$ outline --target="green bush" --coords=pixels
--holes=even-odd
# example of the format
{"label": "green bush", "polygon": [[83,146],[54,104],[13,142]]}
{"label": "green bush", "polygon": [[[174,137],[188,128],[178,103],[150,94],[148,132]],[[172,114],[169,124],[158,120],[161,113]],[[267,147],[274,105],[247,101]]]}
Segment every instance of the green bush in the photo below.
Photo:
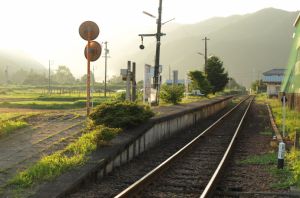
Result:
{"label": "green bush", "polygon": [[[121,129],[117,128],[112,128],[101,126],[100,125],[101,131],[101,132],[97,141],[97,144],[101,144],[102,141],[109,141],[116,137],[117,134],[120,133]],[[100,126],[96,127],[96,131],[97,129],[97,128]]]}
{"label": "green bush", "polygon": [[90,114],[90,117],[93,122],[94,125],[103,125],[114,128],[131,128],[136,126],[144,122],[154,115],[154,114],[150,109],[148,106],[138,105],[137,103],[129,102],[115,102],[111,103],[104,103],[96,107],[95,111]]}
{"label": "green bush", "polygon": [[117,94],[116,92],[115,99],[116,101],[120,101],[121,102],[125,101],[126,97],[126,92],[118,92]]}
{"label": "green bush", "polygon": [[184,96],[184,87],[180,85],[172,85],[174,86],[167,85],[163,85],[161,89],[160,96],[161,99],[167,103],[177,104],[181,101]]}

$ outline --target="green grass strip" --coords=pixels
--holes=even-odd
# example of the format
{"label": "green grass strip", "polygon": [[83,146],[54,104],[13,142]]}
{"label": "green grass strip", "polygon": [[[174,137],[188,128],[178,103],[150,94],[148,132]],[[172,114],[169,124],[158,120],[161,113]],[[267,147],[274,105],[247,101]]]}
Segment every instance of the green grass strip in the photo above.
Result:
{"label": "green grass strip", "polygon": [[91,152],[95,150],[104,143],[110,140],[116,136],[121,130],[121,129],[105,127],[106,126],[99,126],[92,131],[88,133],[83,134],[76,142],[70,144],[63,150],[55,152],[51,155],[42,157],[39,161],[27,169],[17,174],[8,184],[13,185],[17,188],[26,188],[38,183],[45,181],[51,180],[55,178],[68,170],[78,166],[84,164],[87,159],[87,155]]}
{"label": "green grass strip", "polygon": [[293,178],[293,175],[290,169],[286,166],[282,169],[279,169],[276,167],[271,168],[269,171],[274,178],[275,178],[276,182],[273,183],[272,182],[270,187],[274,189],[286,189],[290,186],[294,184],[295,182]]}
{"label": "green grass strip", "polygon": [[0,136],[8,134],[18,129],[23,128],[29,125],[27,122],[20,120],[8,120],[0,122]]}
{"label": "green grass strip", "polygon": [[245,159],[237,162],[237,164],[254,165],[261,165],[276,164],[277,162],[277,156],[275,152],[270,152],[272,153],[267,153],[259,155],[253,155],[249,156]]}
{"label": "green grass strip", "polygon": [[263,131],[258,133],[261,135],[268,136],[272,136],[273,132],[272,134],[272,131]]}

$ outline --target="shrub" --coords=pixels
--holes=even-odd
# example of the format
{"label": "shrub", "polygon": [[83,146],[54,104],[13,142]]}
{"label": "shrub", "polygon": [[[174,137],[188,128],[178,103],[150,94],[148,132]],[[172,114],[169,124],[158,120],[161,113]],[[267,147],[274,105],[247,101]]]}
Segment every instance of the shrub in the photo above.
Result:
{"label": "shrub", "polygon": [[126,92],[117,92],[115,96],[115,100],[117,101],[124,102],[126,98]]}
{"label": "shrub", "polygon": [[181,101],[184,96],[184,87],[180,85],[175,85],[171,86],[167,85],[163,85],[161,89],[160,96],[161,99],[167,103],[177,104]]}
{"label": "shrub", "polygon": [[286,156],[288,164],[291,170],[293,177],[293,182],[291,183],[295,183],[299,188],[300,184],[300,152],[299,150],[292,149],[288,154],[287,152],[287,156]]}
{"label": "shrub", "polygon": [[144,122],[154,115],[154,114],[150,109],[148,106],[139,105],[135,103],[131,102],[115,102],[111,103],[104,103],[96,107],[95,111],[90,114],[90,117],[93,122],[94,125],[103,125],[114,128],[131,128],[136,126]]}

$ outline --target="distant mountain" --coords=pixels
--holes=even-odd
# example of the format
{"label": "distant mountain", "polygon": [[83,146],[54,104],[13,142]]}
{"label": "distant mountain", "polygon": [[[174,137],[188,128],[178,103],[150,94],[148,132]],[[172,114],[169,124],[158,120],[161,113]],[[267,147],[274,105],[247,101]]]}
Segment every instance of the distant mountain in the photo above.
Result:
{"label": "distant mountain", "polygon": [[46,71],[46,68],[41,64],[32,58],[27,54],[25,52],[13,50],[0,50],[0,83],[2,83],[6,81],[5,72],[7,69],[8,77],[11,76],[18,71],[22,70],[23,71],[30,71],[31,69],[35,71],[36,72],[41,73]]}
{"label": "distant mountain", "polygon": [[[161,64],[164,65],[163,74],[163,79],[167,79],[169,74],[169,68],[179,70],[179,77],[183,78],[185,73],[189,70],[203,69],[204,57],[196,53],[199,52],[204,53],[204,41],[202,40],[205,36],[209,38],[208,45],[208,53],[220,57],[229,73],[229,75],[236,79],[240,83],[249,87],[250,83],[259,78],[262,73],[273,68],[284,68],[287,63],[292,41],[292,36],[294,29],[293,24],[297,16],[298,12],[289,12],[272,8],[267,8],[251,14],[241,15],[236,15],[222,18],[220,17],[214,18],[198,23],[190,25],[184,25],[174,24],[170,27],[163,27],[163,31],[168,35],[162,38],[161,53]],[[153,42],[143,51],[137,51],[131,54],[130,57],[135,57],[134,59],[140,67],[138,76],[143,76],[143,71],[142,66],[146,63],[154,65],[155,43]],[[124,53],[124,56],[129,54]]]}

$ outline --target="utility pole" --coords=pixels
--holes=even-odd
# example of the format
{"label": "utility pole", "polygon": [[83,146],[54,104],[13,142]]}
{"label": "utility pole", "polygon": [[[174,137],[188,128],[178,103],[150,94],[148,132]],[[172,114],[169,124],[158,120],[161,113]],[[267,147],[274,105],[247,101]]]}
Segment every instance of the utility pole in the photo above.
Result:
{"label": "utility pole", "polygon": [[[159,83],[159,72],[160,54],[160,48],[161,42],[160,44],[161,36],[161,25],[162,7],[162,0],[159,0],[158,16],[157,23],[157,28],[156,41],[157,39],[156,46],[155,62],[154,73],[154,87],[158,92]],[[158,93],[156,95],[156,102],[157,101]]]}
{"label": "utility pole", "polygon": [[169,64],[169,80],[171,80],[171,66]]}
{"label": "utility pole", "polygon": [[206,37],[203,39],[201,39],[205,41],[205,66],[204,71],[206,75],[207,73],[207,41],[210,40],[210,39]]}
{"label": "utility pole", "polygon": [[48,79],[48,93],[50,96],[51,92],[51,87],[50,74],[51,71],[50,68],[51,61],[49,59],[49,66]]}
{"label": "utility pole", "polygon": [[[159,73],[160,59],[160,54],[161,36],[167,35],[161,32],[162,21],[161,23],[162,17],[162,0],[159,0],[158,14],[157,23],[157,33],[155,34],[139,34],[140,37],[141,35],[142,45],[140,45],[140,49],[144,49],[143,41],[143,37],[151,36],[155,36],[156,38],[156,47],[155,60],[154,71],[153,84],[153,88],[156,89],[156,98],[154,106],[159,104],[159,99],[158,101],[159,95],[159,87],[160,77]],[[144,12],[146,14],[152,17],[154,17],[154,16],[148,13]],[[172,20],[169,20],[169,21],[162,23],[164,24]]]}
{"label": "utility pole", "polygon": [[5,73],[6,83],[7,85],[9,81],[8,72],[8,66],[6,66]]}
{"label": "utility pole", "polygon": [[104,97],[106,97],[107,89],[107,60],[108,56],[107,56],[109,52],[109,50],[107,48],[107,42],[108,44],[107,40],[105,43],[104,41],[105,47],[105,57],[104,55],[105,59],[105,82],[104,93]]}

